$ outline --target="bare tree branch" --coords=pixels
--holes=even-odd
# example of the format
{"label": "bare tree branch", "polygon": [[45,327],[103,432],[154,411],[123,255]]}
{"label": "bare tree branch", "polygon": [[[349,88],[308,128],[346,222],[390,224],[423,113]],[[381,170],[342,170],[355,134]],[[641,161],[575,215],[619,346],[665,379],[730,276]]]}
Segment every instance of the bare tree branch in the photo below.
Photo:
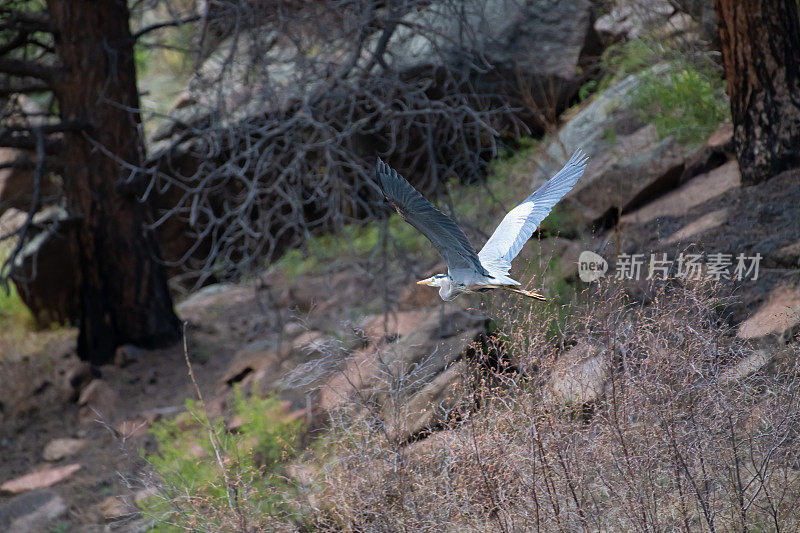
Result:
{"label": "bare tree branch", "polygon": [[[88,125],[77,122],[63,122],[55,124],[46,124],[39,126],[27,126],[9,125],[0,130],[0,146],[33,150],[38,148],[38,140],[35,135],[47,135],[57,133],[80,131]],[[55,151],[60,150],[63,146],[63,141],[59,139],[44,139],[44,146],[47,151]]]}
{"label": "bare tree branch", "polygon": [[0,8],[0,30],[15,30],[27,32],[34,32],[38,31],[51,33],[53,31],[48,16],[43,12],[31,12]]}
{"label": "bare tree branch", "polygon": [[[231,17],[220,17],[213,28],[215,40],[224,39],[191,80],[189,104],[162,123],[151,159],[139,174],[149,180],[142,199],[156,195],[160,206],[154,225],[178,223],[190,228],[193,242],[177,257],[167,257],[169,266],[181,266],[192,280],[202,284],[210,275],[229,280],[274,258],[311,231],[335,228],[379,213],[384,206],[374,201],[372,170],[376,153],[402,168],[414,168],[414,184],[429,190],[453,176],[475,180],[496,151],[501,131],[521,134],[527,131],[507,97],[474,81],[490,67],[474,45],[482,14],[467,16],[459,1],[443,0],[434,6],[435,12],[417,16],[418,11],[432,8],[430,2],[327,1],[296,5],[290,2],[263,14],[248,3],[232,3]],[[410,74],[396,67],[406,45],[431,45],[419,59],[420,69]],[[436,21],[446,19],[452,28],[445,32]],[[454,48],[467,61],[451,61]],[[436,70],[435,79],[425,72]]]}
{"label": "bare tree branch", "polygon": [[28,39],[28,35],[25,33],[18,33],[14,38],[10,40],[7,44],[0,46],[0,56],[2,56],[13,50],[25,45]]}
{"label": "bare tree branch", "polygon": [[52,90],[48,84],[39,82],[19,83],[8,82],[10,83],[0,83],[0,95],[5,96],[12,94],[25,94],[46,92]]}
{"label": "bare tree branch", "polygon": [[184,18],[156,23],[139,30],[133,34],[133,39],[136,40],[149,33],[161,29],[171,27],[177,27],[203,19],[203,15],[195,15]]}
{"label": "bare tree branch", "polygon": [[11,58],[0,57],[0,72],[16,76],[36,78],[48,82],[52,82],[57,74],[57,70],[53,67],[50,67],[39,63]]}

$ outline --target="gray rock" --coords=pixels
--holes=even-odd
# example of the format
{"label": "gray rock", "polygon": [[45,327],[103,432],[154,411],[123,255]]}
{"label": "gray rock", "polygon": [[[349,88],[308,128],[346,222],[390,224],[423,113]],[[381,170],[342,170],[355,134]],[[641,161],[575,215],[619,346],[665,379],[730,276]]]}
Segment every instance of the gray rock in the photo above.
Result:
{"label": "gray rock", "polygon": [[686,33],[695,32],[690,37],[696,40],[716,41],[716,19],[712,0],[652,0],[645,2],[638,0],[616,0],[609,11],[596,19],[594,28],[603,40],[610,42],[623,41],[640,38],[648,33],[667,34],[681,32]]}
{"label": "gray rock", "polygon": [[[478,87],[517,98],[529,96],[544,109],[551,105],[561,107],[577,92],[581,82],[580,68],[584,53],[600,54],[592,24],[592,4],[585,0],[563,2],[556,0],[469,0],[462,3],[435,2],[427,9],[406,15],[403,26],[398,27],[387,50],[387,64],[399,72],[414,75],[424,72],[433,72],[443,67],[451,69],[470,63],[492,65],[488,73],[475,74],[472,82]],[[435,28],[435,31],[417,32],[414,27]],[[520,95],[520,89],[529,91],[528,95]]]}
{"label": "gray rock", "polygon": [[[468,81],[480,91],[511,96],[521,103],[529,95],[542,107],[553,105],[563,108],[576,93],[583,80],[582,67],[586,57],[597,57],[601,51],[592,24],[592,4],[587,0],[564,2],[556,0],[466,0],[462,2],[438,1],[423,9],[406,13],[392,35],[385,52],[384,62],[403,79],[425,80],[434,87],[438,81],[436,73],[443,69],[470,74]],[[194,83],[215,79],[222,89],[199,95],[193,102],[183,97],[173,113],[173,120],[163,122],[153,139],[159,141],[202,121],[207,111],[219,105],[220,94],[230,114],[224,119],[230,123],[268,113],[285,111],[296,103],[312,98],[349,57],[341,51],[351,47],[348,43],[315,41],[313,59],[305,55],[295,42],[285,42],[274,32],[265,31],[261,36],[243,35],[228,38],[205,60]],[[381,68],[370,52],[377,49],[383,32],[377,31],[366,39],[365,51],[356,62],[363,68],[372,63],[375,74]],[[297,68],[313,61],[314,69]],[[471,64],[483,67],[468,73]]]}
{"label": "gray rock", "polygon": [[597,401],[603,395],[607,373],[607,366],[599,349],[582,340],[581,342],[560,356],[551,370],[547,384],[550,402],[577,407]]}
{"label": "gray rock", "polygon": [[65,514],[67,506],[62,498],[54,492],[49,490],[40,490],[22,494],[0,503],[0,530],[17,533],[37,533],[43,531],[47,531],[49,526],[56,520]]}

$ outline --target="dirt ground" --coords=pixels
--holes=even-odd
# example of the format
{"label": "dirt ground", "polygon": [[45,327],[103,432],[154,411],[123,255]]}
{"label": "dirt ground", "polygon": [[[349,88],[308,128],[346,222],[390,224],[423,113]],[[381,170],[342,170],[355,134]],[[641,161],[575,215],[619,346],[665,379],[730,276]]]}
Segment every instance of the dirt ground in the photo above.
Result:
{"label": "dirt ground", "polygon": [[[151,450],[154,443],[146,430],[149,422],[182,411],[186,398],[196,398],[195,389],[190,379],[182,344],[156,351],[130,350],[129,360],[93,368],[79,361],[74,351],[76,332],[68,328],[54,331],[34,332],[12,338],[0,338],[0,375],[3,381],[0,390],[0,483],[50,467],[78,463],[82,468],[51,489],[63,498],[69,508],[56,529],[60,531],[85,531],[102,530],[110,525],[114,529],[136,529],[141,525],[131,507],[131,516],[107,520],[98,504],[110,496],[122,496],[131,504],[134,494],[145,487],[145,465],[138,450]],[[205,290],[178,309],[182,319],[187,320],[187,345],[197,383],[208,401],[217,403],[231,391],[220,382],[236,351],[255,339],[271,339],[278,343],[286,322],[298,323],[293,329],[301,331],[319,318],[317,313],[295,307],[278,313],[273,294],[260,283],[249,283],[241,286],[220,288]],[[43,450],[50,441],[62,438],[76,438],[88,442],[76,455],[54,462],[43,460]],[[79,406],[80,394],[92,380],[101,380],[110,386],[102,389],[97,402],[104,406],[103,412],[93,412],[91,405]],[[0,496],[0,505],[9,498]]]}

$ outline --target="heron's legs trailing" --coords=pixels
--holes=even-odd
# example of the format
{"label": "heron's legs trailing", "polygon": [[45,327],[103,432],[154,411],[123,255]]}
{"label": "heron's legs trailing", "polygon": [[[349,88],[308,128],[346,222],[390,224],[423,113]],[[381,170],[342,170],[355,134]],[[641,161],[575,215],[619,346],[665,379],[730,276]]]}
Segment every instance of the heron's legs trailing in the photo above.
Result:
{"label": "heron's legs trailing", "polygon": [[524,290],[511,287],[503,287],[506,289],[515,293],[520,294],[537,300],[544,301],[548,301],[545,297],[536,291]]}

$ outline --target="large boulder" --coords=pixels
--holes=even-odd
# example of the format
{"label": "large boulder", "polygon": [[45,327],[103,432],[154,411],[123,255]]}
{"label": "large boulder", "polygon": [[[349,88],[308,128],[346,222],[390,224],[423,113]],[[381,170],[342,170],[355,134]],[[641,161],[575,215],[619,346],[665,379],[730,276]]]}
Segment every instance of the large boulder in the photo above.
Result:
{"label": "large boulder", "polygon": [[[386,46],[382,61],[398,79],[424,81],[431,94],[441,92],[442,72],[453,72],[479,93],[505,96],[520,105],[536,105],[549,112],[551,107],[563,109],[586,79],[585,68],[600,55],[601,49],[593,25],[593,4],[587,0],[564,2],[556,0],[473,0],[457,2],[433,1],[426,8],[405,12]],[[330,87],[331,75],[350,61],[351,43],[301,36],[296,40],[285,40],[276,31],[267,30],[258,34],[243,34],[225,39],[203,64],[190,86],[204,86],[211,79],[221,90],[185,92],[174,110],[173,120],[164,122],[153,138],[159,140],[207,120],[209,110],[224,104],[227,113],[222,125],[269,114],[287,112],[298,104],[316,100],[320,92]],[[372,53],[380,47],[383,31],[378,29],[366,38],[363,52],[343,82],[361,85],[364,80],[358,76],[365,70],[378,77],[386,75]],[[329,92],[323,98],[342,98],[341,92]],[[379,12],[378,18],[389,17],[388,13]]]}
{"label": "large boulder", "polygon": [[[387,64],[405,76],[430,76],[435,80],[435,74],[439,69],[468,71],[465,66],[479,62],[489,67],[486,72],[471,72],[470,81],[480,93],[504,95],[512,104],[535,105],[542,114],[562,110],[574,96],[585,79],[584,69],[601,51],[593,26],[593,5],[587,0],[564,2],[556,0],[469,0],[463,3],[435,2],[426,9],[406,15],[403,25],[398,27],[387,50]],[[538,129],[543,126],[533,117],[527,117],[533,121],[529,125]]]}
{"label": "large boulder", "polygon": [[[602,92],[570,118],[545,147],[534,173],[534,187],[538,187],[558,171],[570,154],[579,148],[591,156],[587,170],[567,197],[566,205],[576,206],[587,222],[601,222],[616,219],[620,212],[627,212],[679,184],[685,164],[683,150],[676,140],[670,137],[660,139],[654,127],[643,123],[630,105],[631,98],[646,74],[629,76]],[[647,71],[656,75],[666,72],[670,65],[660,64]]]}

